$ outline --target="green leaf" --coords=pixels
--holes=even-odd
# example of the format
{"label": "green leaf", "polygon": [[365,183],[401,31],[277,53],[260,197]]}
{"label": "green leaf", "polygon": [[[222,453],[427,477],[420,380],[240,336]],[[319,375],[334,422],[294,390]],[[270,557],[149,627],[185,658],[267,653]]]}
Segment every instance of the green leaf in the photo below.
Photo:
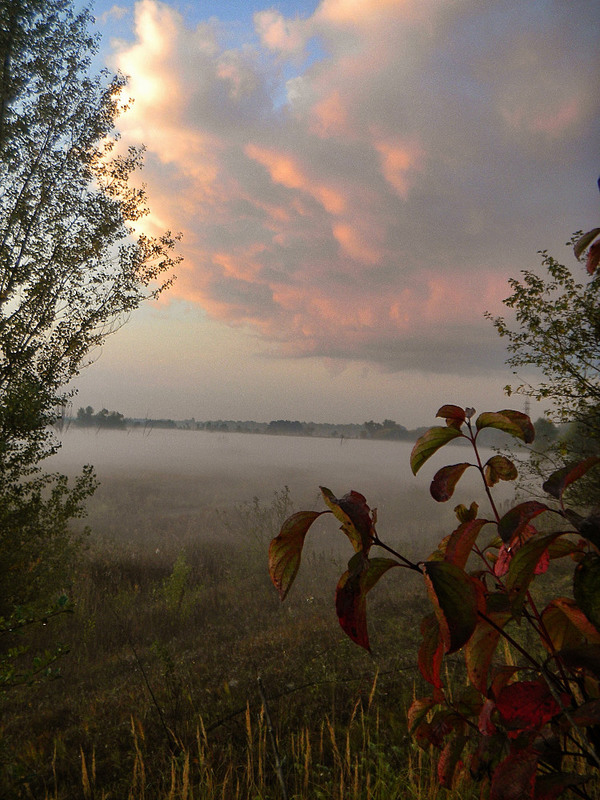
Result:
{"label": "green leaf", "polygon": [[544,491],[559,500],[562,500],[563,493],[568,486],[584,475],[593,467],[600,463],[600,458],[596,456],[592,456],[582,461],[568,464],[551,474],[548,479],[544,482],[542,487]]}
{"label": "green leaf", "polygon": [[477,623],[477,594],[471,578],[456,565],[446,561],[428,561],[423,564],[427,589],[437,617],[446,653],[451,653],[461,648],[471,636]]}
{"label": "green leaf", "polygon": [[373,518],[365,497],[356,491],[349,492],[340,499],[336,498],[330,490],[321,485],[320,489],[325,502],[335,516],[342,524],[342,529],[349,539],[355,551],[367,553],[372,543],[374,528]]}
{"label": "green leaf", "polygon": [[336,589],[336,610],[339,622],[345,633],[357,644],[370,652],[370,646],[367,628],[366,609],[366,595],[382,576],[391,568],[400,566],[399,562],[392,559],[382,558],[369,559],[360,554],[356,554],[349,564],[350,569],[343,574]]}
{"label": "green leaf", "polygon": [[510,543],[516,536],[520,535],[529,524],[532,519],[545,511],[549,510],[548,506],[537,501],[527,501],[510,509],[501,519],[498,524],[499,535],[504,543]]}
{"label": "green leaf", "polygon": [[515,480],[519,474],[513,462],[506,457],[501,455],[496,455],[489,458],[484,467],[484,475],[487,486],[492,487],[501,480],[506,481]]}
{"label": "green leaf", "polygon": [[411,453],[410,460],[411,470],[415,476],[423,464],[438,450],[449,442],[459,437],[465,438],[461,432],[453,427],[434,426],[419,438],[415,444]]}
{"label": "green leaf", "polygon": [[542,611],[542,619],[546,630],[552,642],[553,649],[557,651],[565,649],[571,650],[581,645],[584,640],[600,644],[600,634],[592,624],[582,610],[578,607],[574,601],[568,598],[556,598]]}
{"label": "green leaf", "polygon": [[[489,668],[498,644],[501,633],[486,620],[480,619],[477,624],[475,629],[465,648],[465,659],[469,678],[472,684],[485,696],[488,689],[487,683]],[[487,617],[502,629],[511,618],[511,614],[507,612],[500,613],[488,612]]]}
{"label": "green leaf", "polygon": [[271,579],[277,590],[282,601],[284,600],[295,578],[299,568],[304,541],[307,532],[314,521],[325,512],[300,511],[294,514],[285,521],[278,536],[271,541],[269,549],[269,572]]}
{"label": "green leaf", "polygon": [[539,561],[550,544],[564,532],[550,532],[543,534],[536,534],[529,539],[519,548],[510,561],[508,572],[505,583],[506,589],[510,592],[515,592],[512,603],[513,615],[519,616],[525,597]]}
{"label": "green leaf", "polygon": [[473,501],[468,509],[466,507],[463,503],[453,508],[459,522],[463,523],[474,520],[476,519],[479,507],[477,503]]}
{"label": "green leaf", "polygon": [[582,254],[600,233],[600,228],[595,228],[581,236],[574,245],[574,253],[576,258],[580,260]]}
{"label": "green leaf", "polygon": [[462,463],[454,465],[447,466],[440,469],[435,475],[430,486],[430,492],[432,497],[438,502],[445,502],[451,498],[457,483],[467,468],[474,465],[468,463]]}
{"label": "green leaf", "polygon": [[573,578],[573,591],[576,602],[594,626],[600,630],[600,557],[594,553],[588,553],[576,567]]}
{"label": "green leaf", "polygon": [[476,421],[476,426],[478,431],[488,427],[500,430],[522,440],[526,443],[530,443],[534,440],[535,434],[534,428],[528,416],[519,412],[508,410],[504,410],[499,412],[485,412],[479,415]]}

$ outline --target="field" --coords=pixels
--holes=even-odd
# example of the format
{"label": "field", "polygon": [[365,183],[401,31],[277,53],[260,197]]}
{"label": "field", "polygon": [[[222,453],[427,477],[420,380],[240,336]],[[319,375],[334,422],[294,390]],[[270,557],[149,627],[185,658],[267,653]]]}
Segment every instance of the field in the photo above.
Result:
{"label": "field", "polygon": [[[101,487],[89,505],[89,533],[73,573],[65,576],[65,589],[73,599],[74,610],[27,634],[38,650],[61,641],[69,652],[57,661],[58,675],[7,693],[2,716],[0,797],[42,800],[180,800],[312,798],[378,800],[439,797],[442,791],[427,754],[407,735],[406,712],[414,696],[423,692],[416,666],[420,620],[427,605],[423,587],[406,571],[399,569],[382,581],[368,598],[372,656],[352,644],[340,630],[333,606],[333,591],[350,552],[332,517],[319,520],[297,581],[285,602],[281,605],[267,575],[267,544],[297,504],[288,487],[274,484],[244,501],[240,482],[227,492],[221,482],[173,471],[103,471]],[[401,491],[385,504],[388,517],[396,520],[398,533],[385,537],[407,555],[426,557],[444,530],[423,511],[436,508],[423,487]],[[479,797],[480,787],[465,779],[451,797]],[[463,681],[457,661],[450,682]]]}

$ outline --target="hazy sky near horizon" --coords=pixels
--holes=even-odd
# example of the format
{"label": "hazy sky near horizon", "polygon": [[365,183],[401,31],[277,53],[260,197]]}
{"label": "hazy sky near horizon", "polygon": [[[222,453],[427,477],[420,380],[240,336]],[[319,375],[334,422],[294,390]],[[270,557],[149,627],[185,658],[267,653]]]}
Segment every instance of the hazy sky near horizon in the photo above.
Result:
{"label": "hazy sky near horizon", "polygon": [[506,349],[483,313],[502,314],[510,276],[539,265],[538,249],[546,249],[584,273],[564,244],[575,229],[597,226],[600,207],[596,179],[600,171],[599,56],[597,37],[600,7],[590,0],[401,0],[231,0],[96,2],[91,7],[103,37],[99,63],[128,74],[133,106],[119,121],[124,143],[144,143],[147,149],[144,173],[151,211],[143,225],[152,234],[168,228],[183,233],[177,281],[159,302],[140,311],[105,345],[95,363],[81,374],[74,405],[106,406],[132,416],[345,421],[392,418],[408,426],[430,423],[438,407],[447,402],[487,409],[523,406],[523,399],[506,399],[502,389],[512,378],[504,364]]}

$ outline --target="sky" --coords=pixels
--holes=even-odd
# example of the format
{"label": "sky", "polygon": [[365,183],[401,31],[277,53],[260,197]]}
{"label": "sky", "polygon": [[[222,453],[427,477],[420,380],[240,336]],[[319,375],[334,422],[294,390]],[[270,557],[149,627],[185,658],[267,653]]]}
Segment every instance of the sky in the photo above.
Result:
{"label": "sky", "polygon": [[79,375],[74,406],[106,407],[133,416],[209,419],[290,419],[339,422],[392,419],[409,427],[433,424],[436,411],[445,402],[487,410],[524,406],[523,398],[506,398],[502,387],[517,380],[505,365],[507,350],[484,313],[510,316],[501,301],[510,294],[509,278],[539,267],[542,248],[584,274],[565,245],[574,231],[598,226],[600,203],[596,182],[600,170],[599,55],[597,36],[600,8],[595,0],[284,0],[225,0],[109,2],[97,0],[91,6],[103,42],[96,64],[126,73],[134,104],[118,121],[123,143],[146,145],[144,174],[151,212],[143,223],[147,232],[176,231],[182,234],[176,282],[157,302],[138,310],[95,356],[95,362]]}

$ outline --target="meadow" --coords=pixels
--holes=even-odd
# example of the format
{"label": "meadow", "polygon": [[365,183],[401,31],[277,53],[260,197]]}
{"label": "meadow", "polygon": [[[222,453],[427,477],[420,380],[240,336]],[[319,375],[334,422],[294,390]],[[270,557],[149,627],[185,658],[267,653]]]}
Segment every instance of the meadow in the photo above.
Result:
{"label": "meadow", "polygon": [[[39,650],[61,640],[66,651],[53,678],[11,690],[5,698],[2,719],[0,796],[4,798],[175,800],[310,798],[382,800],[437,797],[441,791],[428,756],[407,734],[406,712],[416,692],[422,694],[416,662],[420,621],[427,602],[422,585],[404,570],[380,583],[369,598],[371,656],[351,643],[339,628],[332,595],[349,554],[346,541],[331,518],[317,522],[295,586],[284,604],[280,603],[267,574],[267,545],[287,516],[299,507],[317,506],[317,483],[325,482],[340,495],[352,488],[364,491],[372,504],[380,506],[380,536],[405,553],[425,557],[452,523],[452,509],[435,505],[428,494],[426,480],[410,480],[406,443],[312,440],[263,436],[156,431],[149,435],[74,433],[51,467],[70,473],[87,460],[96,465],[101,485],[90,504],[84,543],[74,571],[65,574],[64,590],[73,601],[73,611],[23,635]],[[452,797],[478,796],[480,788],[465,778]],[[459,666],[450,680],[462,681]]]}

